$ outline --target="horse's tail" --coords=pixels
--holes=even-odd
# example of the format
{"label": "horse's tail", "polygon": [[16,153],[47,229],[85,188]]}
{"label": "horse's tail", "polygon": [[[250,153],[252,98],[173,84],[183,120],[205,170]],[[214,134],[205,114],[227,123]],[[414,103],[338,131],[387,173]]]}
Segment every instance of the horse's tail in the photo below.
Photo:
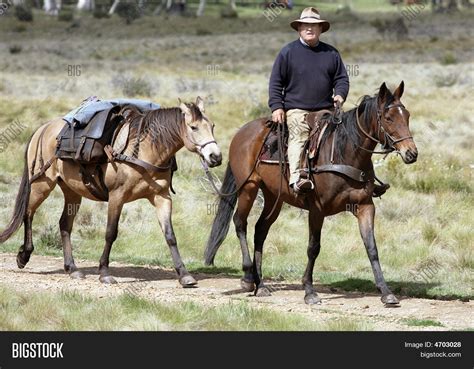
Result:
{"label": "horse's tail", "polygon": [[215,256],[219,248],[223,242],[228,232],[231,219],[237,200],[236,181],[229,163],[228,164],[221,189],[221,192],[226,193],[234,193],[229,196],[221,196],[218,207],[217,213],[214,219],[211,232],[207,244],[204,256],[205,256],[205,265],[213,265]]}
{"label": "horse's tail", "polygon": [[28,167],[27,155],[30,142],[31,142],[31,137],[25,149],[24,160],[24,169],[18,193],[16,199],[14,210],[12,217],[7,227],[0,235],[0,243],[2,243],[9,239],[18,229],[21,225],[23,221],[26,214],[27,208],[29,203],[29,199],[31,190],[31,185],[29,180]]}

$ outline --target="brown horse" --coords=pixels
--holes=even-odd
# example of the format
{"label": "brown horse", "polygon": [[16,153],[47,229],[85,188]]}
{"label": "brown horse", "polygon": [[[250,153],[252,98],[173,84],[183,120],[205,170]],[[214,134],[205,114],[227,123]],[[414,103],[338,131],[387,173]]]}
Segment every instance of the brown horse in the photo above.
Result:
{"label": "brown horse", "polygon": [[[58,118],[43,125],[33,134],[26,149],[24,172],[16,202],[13,216],[5,231],[0,234],[0,242],[4,242],[24,223],[24,244],[20,247],[17,259],[18,268],[23,268],[27,263],[33,250],[32,229],[32,222],[36,210],[58,184],[64,195],[64,208],[59,223],[64,255],[64,269],[73,278],[84,278],[83,274],[76,266],[72,255],[71,234],[74,219],[83,197],[98,201],[83,183],[80,176],[78,163],[68,160],[55,160],[47,170],[35,180],[31,181],[32,173],[35,169],[34,158],[39,149],[46,158],[55,157],[56,139],[64,124],[62,119]],[[138,159],[148,168],[165,168],[177,151],[184,146],[189,150],[196,153],[211,167],[220,165],[222,157],[213,135],[214,125],[204,113],[204,107],[202,99],[198,97],[195,103],[180,103],[179,107],[158,109],[142,114],[137,111],[131,113],[127,118],[130,128],[130,135],[125,153],[130,152],[138,140]],[[185,287],[195,285],[196,281],[188,272],[179,253],[171,219],[172,203],[170,191],[171,168],[160,171],[149,171],[140,166],[116,161],[104,163],[101,168],[104,175],[103,182],[108,190],[108,209],[104,251],[100,259],[99,271],[101,283],[117,283],[109,272],[109,257],[112,245],[117,236],[119,219],[124,204],[142,198],[148,199],[156,209],[159,222],[170,250],[179,281]]]}
{"label": "brown horse", "polygon": [[[240,129],[231,142],[228,165],[221,191],[236,194],[221,198],[205,254],[206,265],[213,264],[215,255],[227,234],[234,207],[238,203],[233,219],[242,250],[244,276],[240,282],[245,291],[255,291],[256,296],[265,296],[271,294],[262,281],[262,250],[268,231],[277,218],[284,202],[296,207],[309,210],[309,245],[307,250],[308,262],[302,281],[305,292],[305,303],[312,304],[321,302],[313,286],[313,274],[314,264],[320,250],[321,229],[325,217],[344,211],[351,211],[357,217],[360,230],[374,274],[376,285],[382,294],[382,302],[386,304],[398,304],[398,300],[392,293],[386,283],[380,266],[374,234],[374,220],[375,208],[372,198],[374,187],[374,177],[371,157],[378,142],[398,153],[406,164],[413,163],[417,158],[417,149],[409,130],[409,112],[400,101],[404,88],[403,80],[392,95],[384,83],[375,97],[364,96],[359,106],[343,114],[341,124],[330,124],[323,135],[315,165],[320,171],[311,173],[316,189],[304,196],[295,196],[285,182],[278,196],[281,178],[278,165],[258,163],[258,156],[269,129],[265,118],[249,122]],[[246,238],[247,218],[260,187],[263,193],[265,202],[263,211],[255,226],[253,264],[250,256]],[[367,174],[367,180],[354,179],[337,169],[350,167],[352,172]],[[342,166],[329,165],[332,158]]]}

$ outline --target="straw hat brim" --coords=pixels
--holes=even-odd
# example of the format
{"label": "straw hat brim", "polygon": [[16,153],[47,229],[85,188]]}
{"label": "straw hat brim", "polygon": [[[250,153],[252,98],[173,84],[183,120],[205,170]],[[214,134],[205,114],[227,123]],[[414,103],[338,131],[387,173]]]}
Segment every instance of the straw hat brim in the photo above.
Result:
{"label": "straw hat brim", "polygon": [[329,22],[325,20],[311,19],[302,19],[304,20],[299,19],[291,22],[290,25],[294,30],[298,31],[298,25],[301,23],[312,23],[310,24],[318,23],[322,23],[322,33],[323,33],[329,30],[330,26],[330,24]]}

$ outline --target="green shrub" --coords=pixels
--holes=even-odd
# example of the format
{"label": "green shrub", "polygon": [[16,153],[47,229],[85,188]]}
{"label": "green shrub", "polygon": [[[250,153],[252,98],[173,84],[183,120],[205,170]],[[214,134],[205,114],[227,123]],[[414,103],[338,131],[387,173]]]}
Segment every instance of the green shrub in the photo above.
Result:
{"label": "green shrub", "polygon": [[440,62],[443,65],[448,65],[455,64],[458,62],[456,58],[452,53],[448,52],[441,57]]}
{"label": "green shrub", "polygon": [[135,78],[131,77],[129,78],[124,78],[121,83],[122,85],[122,91],[124,95],[128,97],[143,96],[151,96],[152,90],[150,83],[146,80],[139,77]]}
{"label": "green shrub", "polygon": [[238,16],[238,15],[237,11],[230,6],[227,6],[223,8],[220,13],[221,18],[237,18]]}
{"label": "green shrub", "polygon": [[38,241],[38,245],[42,247],[49,248],[62,249],[62,243],[61,238],[59,232],[58,226],[54,226],[50,225],[51,226],[47,226],[40,231],[40,233]]}
{"label": "green shrub", "polygon": [[17,24],[12,28],[13,32],[21,33],[26,31],[27,27],[23,24]]}
{"label": "green shrub", "polygon": [[105,18],[109,18],[110,17],[107,9],[105,6],[98,6],[94,9],[93,13],[93,17],[99,19]]}
{"label": "green shrub", "polygon": [[403,40],[408,38],[409,31],[402,17],[398,17],[393,19],[383,19],[377,18],[370,22],[370,25],[375,28],[378,33],[385,39],[394,39],[398,41]]}
{"label": "green shrub", "polygon": [[22,49],[22,47],[23,46],[19,45],[14,44],[16,45],[11,45],[9,48],[10,55],[11,54],[17,54],[21,53]]}
{"label": "green shrub", "polygon": [[74,18],[74,15],[72,10],[61,10],[58,15],[58,19],[59,21],[68,22],[72,22]]}
{"label": "green shrub", "polygon": [[131,24],[134,20],[140,18],[141,14],[138,8],[135,4],[129,3],[120,3],[117,5],[116,12],[117,14],[126,21],[127,24]]}
{"label": "green shrub", "polygon": [[434,80],[436,87],[450,87],[454,85],[458,82],[459,77],[459,73],[458,73],[452,72],[454,73],[442,74],[437,74],[434,76]]}
{"label": "green shrub", "polygon": [[25,22],[29,22],[33,21],[33,14],[31,8],[21,5],[17,5],[19,6],[15,6],[15,17],[20,21]]}

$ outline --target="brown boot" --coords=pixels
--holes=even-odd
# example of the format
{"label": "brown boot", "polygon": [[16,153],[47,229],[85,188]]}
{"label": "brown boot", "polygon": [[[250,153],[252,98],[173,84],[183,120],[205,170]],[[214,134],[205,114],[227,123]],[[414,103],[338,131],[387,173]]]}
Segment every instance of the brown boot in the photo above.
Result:
{"label": "brown boot", "polygon": [[291,185],[292,188],[295,194],[301,194],[309,192],[313,190],[314,188],[314,184],[308,179],[304,178],[300,178],[297,182]]}
{"label": "brown boot", "polygon": [[390,188],[390,184],[386,183],[385,183],[381,185],[375,185],[375,188],[374,188],[372,197],[380,197]]}

